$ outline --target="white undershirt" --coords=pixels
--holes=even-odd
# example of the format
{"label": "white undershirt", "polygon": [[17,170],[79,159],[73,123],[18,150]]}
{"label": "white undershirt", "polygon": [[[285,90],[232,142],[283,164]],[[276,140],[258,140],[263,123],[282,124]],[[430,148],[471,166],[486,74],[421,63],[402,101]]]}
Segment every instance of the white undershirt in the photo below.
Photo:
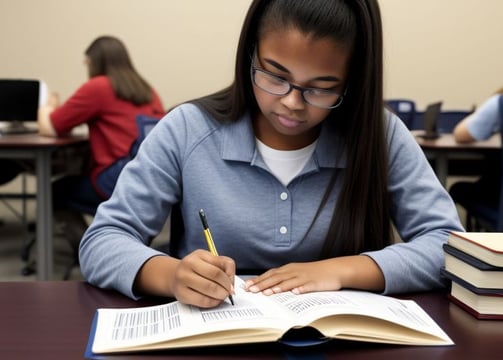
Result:
{"label": "white undershirt", "polygon": [[272,174],[285,186],[297,175],[299,174],[306,164],[314,151],[317,141],[315,141],[311,144],[301,149],[295,150],[277,150],[270,147],[261,142],[260,140],[256,139],[256,145],[258,150]]}

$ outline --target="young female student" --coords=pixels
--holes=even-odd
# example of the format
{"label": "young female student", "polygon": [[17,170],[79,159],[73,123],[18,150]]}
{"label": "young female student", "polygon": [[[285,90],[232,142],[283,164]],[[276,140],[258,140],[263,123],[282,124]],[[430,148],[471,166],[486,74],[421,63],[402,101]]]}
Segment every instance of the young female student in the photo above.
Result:
{"label": "young female student", "polygon": [[57,97],[52,96],[47,105],[39,108],[39,133],[48,136],[65,136],[75,127],[82,124],[87,124],[89,131],[89,142],[91,155],[89,172],[81,176],[66,176],[53,184],[54,209],[67,209],[77,203],[79,207],[94,208],[110,196],[119,173],[131,147],[138,134],[135,116],[141,114],[161,118],[165,113],[160,98],[148,82],[135,70],[125,46],[121,40],[110,36],[102,36],[94,40],[85,51],[85,61],[88,71],[89,79],[65,102],[59,106]]}
{"label": "young female student", "polygon": [[[233,292],[232,280],[237,269],[264,269],[263,273],[247,283],[247,290],[269,294],[291,290],[297,293],[352,288],[391,293],[426,290],[441,286],[440,269],[443,263],[442,246],[451,230],[462,230],[453,202],[438,181],[413,137],[397,117],[384,110],[382,88],[382,34],[380,12],[376,0],[254,0],[250,7],[240,36],[234,82],[226,89],[175,108],[156,126],[142,146],[136,159],[129,164],[121,175],[113,196],[102,205],[80,244],[81,269],[89,282],[104,288],[114,288],[133,298],[149,294],[174,297],[183,302],[204,307],[216,306]],[[184,239],[173,239],[177,253],[165,254],[148,247],[150,241],[161,229],[173,206],[179,202],[185,226]],[[206,250],[199,213],[204,208],[220,256],[214,256]],[[393,223],[404,242],[394,243]]]}

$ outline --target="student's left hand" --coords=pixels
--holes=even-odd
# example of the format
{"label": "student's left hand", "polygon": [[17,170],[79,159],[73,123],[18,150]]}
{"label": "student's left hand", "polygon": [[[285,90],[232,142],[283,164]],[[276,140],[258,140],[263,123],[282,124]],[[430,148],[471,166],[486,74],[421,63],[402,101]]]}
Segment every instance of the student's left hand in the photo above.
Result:
{"label": "student's left hand", "polygon": [[350,288],[370,290],[382,290],[384,287],[384,278],[380,269],[374,261],[367,256],[361,255],[352,256],[338,257],[314,262],[298,263],[291,263],[277,268],[271,269],[255,278],[249,279],[245,282],[245,290],[256,293],[261,292],[266,295],[289,291],[298,294],[317,291],[339,290],[342,288]]}
{"label": "student's left hand", "polygon": [[327,261],[316,261],[318,262],[298,263],[291,263],[277,268],[271,269],[257,277],[252,279],[248,279],[245,283],[245,290],[252,292],[262,292],[266,295],[287,291],[291,291],[298,294],[316,291],[331,290],[337,290],[341,288],[341,284],[337,276],[330,272],[330,267]]}

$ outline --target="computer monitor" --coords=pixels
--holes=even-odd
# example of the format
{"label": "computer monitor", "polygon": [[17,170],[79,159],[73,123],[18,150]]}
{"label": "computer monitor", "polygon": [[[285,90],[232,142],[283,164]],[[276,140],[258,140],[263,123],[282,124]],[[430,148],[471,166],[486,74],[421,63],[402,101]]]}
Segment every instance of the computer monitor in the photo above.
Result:
{"label": "computer monitor", "polygon": [[25,122],[37,122],[38,108],[40,103],[42,86],[40,80],[12,79],[0,79],[0,121],[6,123],[0,130],[1,133],[18,133],[37,132],[35,128],[25,126]]}

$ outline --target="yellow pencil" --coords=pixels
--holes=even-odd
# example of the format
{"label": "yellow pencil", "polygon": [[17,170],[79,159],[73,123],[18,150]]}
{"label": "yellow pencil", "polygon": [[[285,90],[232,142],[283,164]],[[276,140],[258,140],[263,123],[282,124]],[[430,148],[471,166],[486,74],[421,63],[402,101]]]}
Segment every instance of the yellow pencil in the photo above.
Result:
{"label": "yellow pencil", "polygon": [[[203,231],[207,244],[207,246],[209,250],[214,256],[218,256],[218,253],[213,240],[207,221],[205,214],[202,208],[199,210],[199,214],[203,227]],[[234,301],[233,300],[232,295],[229,295],[229,299],[232,305],[234,305]]]}

